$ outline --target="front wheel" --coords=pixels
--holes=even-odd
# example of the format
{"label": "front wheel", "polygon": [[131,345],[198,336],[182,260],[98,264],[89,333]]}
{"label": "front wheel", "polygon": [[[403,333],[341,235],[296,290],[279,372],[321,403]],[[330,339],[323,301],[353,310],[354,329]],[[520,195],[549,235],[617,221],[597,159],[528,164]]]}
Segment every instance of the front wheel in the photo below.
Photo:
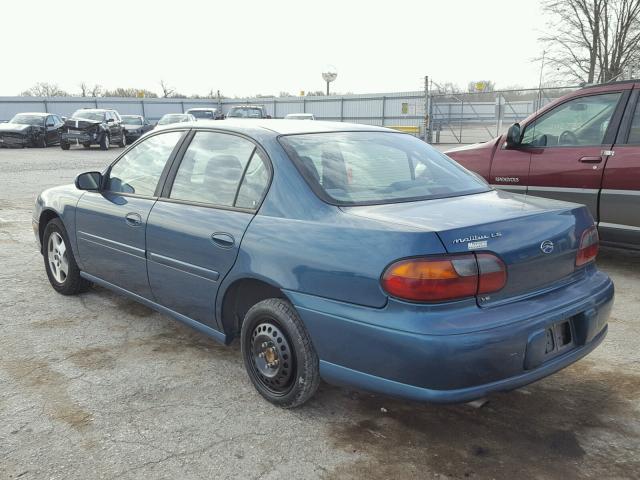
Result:
{"label": "front wheel", "polygon": [[53,288],[58,292],[65,295],[71,295],[86,291],[90,284],[88,281],[80,276],[80,271],[74,258],[64,226],[58,218],[54,218],[46,225],[43,237],[43,248],[45,268],[49,280]]}
{"label": "front wheel", "polygon": [[110,141],[109,136],[105,133],[102,138],[100,142],[100,149],[103,150],[108,150],[110,145]]}
{"label": "front wheel", "polygon": [[307,331],[293,306],[285,300],[278,298],[272,298],[257,303],[246,313],[241,330],[241,348],[246,369],[254,386],[263,397],[272,403],[284,408],[293,408],[301,405],[310,399],[316,391],[320,381],[318,357]]}
{"label": "front wheel", "polygon": [[125,148],[127,144],[127,141],[124,129],[122,132],[121,142],[120,140],[119,146]]}
{"label": "front wheel", "polygon": [[62,150],[69,150],[70,148],[70,144],[65,142],[62,142],[61,140],[60,146]]}

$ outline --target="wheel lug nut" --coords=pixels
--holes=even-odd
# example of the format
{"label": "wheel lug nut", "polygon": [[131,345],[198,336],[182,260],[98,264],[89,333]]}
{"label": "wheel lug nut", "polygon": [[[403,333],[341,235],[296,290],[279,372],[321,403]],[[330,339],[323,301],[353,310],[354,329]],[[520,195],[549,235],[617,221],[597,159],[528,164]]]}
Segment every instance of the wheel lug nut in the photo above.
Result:
{"label": "wheel lug nut", "polygon": [[267,342],[263,342],[261,346],[263,347],[261,348],[267,348],[268,345]]}
{"label": "wheel lug nut", "polygon": [[265,353],[264,352],[260,352],[259,355],[260,358],[264,358],[265,357]]}

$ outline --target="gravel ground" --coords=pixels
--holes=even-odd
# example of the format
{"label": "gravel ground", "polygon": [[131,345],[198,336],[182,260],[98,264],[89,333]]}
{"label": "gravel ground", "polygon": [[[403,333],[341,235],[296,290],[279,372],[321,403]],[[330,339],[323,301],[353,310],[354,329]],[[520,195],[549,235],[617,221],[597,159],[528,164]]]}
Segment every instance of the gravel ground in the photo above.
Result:
{"label": "gravel ground", "polygon": [[254,390],[244,372],[238,344],[225,347],[141,305],[97,287],[78,297],[63,297],[50,289],[29,223],[35,195],[44,188],[70,182],[78,172],[101,168],[121,151],[48,149],[0,150],[0,402],[0,478],[59,479],[326,478],[431,478],[636,479],[640,477],[640,319],[640,254],[609,250],[602,251],[598,265],[613,277],[618,293],[605,343],[585,359],[551,377],[512,393],[495,395],[482,409],[464,405],[443,407],[411,403],[323,384],[315,398],[303,408],[288,412],[267,404]]}

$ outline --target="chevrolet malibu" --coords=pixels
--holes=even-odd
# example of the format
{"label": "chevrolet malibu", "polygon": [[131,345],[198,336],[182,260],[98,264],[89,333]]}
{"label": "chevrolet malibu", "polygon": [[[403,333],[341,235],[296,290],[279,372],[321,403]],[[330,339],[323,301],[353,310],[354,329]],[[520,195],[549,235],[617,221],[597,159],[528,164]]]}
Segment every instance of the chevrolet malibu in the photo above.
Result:
{"label": "chevrolet malibu", "polygon": [[177,124],[153,130],[101,172],[82,173],[72,185],[48,189],[38,196],[32,224],[40,245],[48,278],[54,290],[67,296],[85,291],[92,283],[117,291],[227,344],[238,336],[248,376],[262,397],[282,407],[296,407],[312,397],[321,379],[402,398],[441,403],[463,402],[525,385],[558,371],[589,353],[604,340],[614,293],[612,281],[595,267],[599,235],[585,206],[494,190],[479,178],[415,137],[383,128],[340,123],[273,120],[226,120]]}

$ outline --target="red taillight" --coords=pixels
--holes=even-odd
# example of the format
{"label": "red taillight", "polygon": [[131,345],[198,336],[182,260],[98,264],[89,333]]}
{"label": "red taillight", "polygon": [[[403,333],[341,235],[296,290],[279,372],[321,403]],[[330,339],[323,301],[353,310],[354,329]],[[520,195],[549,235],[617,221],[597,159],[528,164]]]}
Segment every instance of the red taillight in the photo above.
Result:
{"label": "red taillight", "polygon": [[502,288],[506,282],[506,269],[503,262],[492,254],[481,253],[477,255],[471,254],[442,257],[408,259],[399,261],[389,266],[382,277],[382,285],[385,291],[391,295],[406,300],[426,302],[436,302],[471,297],[479,293],[488,293],[496,291]]}
{"label": "red taillight", "polygon": [[599,238],[597,228],[593,226],[584,231],[582,235],[576,259],[576,266],[578,267],[595,260],[599,249]]}

